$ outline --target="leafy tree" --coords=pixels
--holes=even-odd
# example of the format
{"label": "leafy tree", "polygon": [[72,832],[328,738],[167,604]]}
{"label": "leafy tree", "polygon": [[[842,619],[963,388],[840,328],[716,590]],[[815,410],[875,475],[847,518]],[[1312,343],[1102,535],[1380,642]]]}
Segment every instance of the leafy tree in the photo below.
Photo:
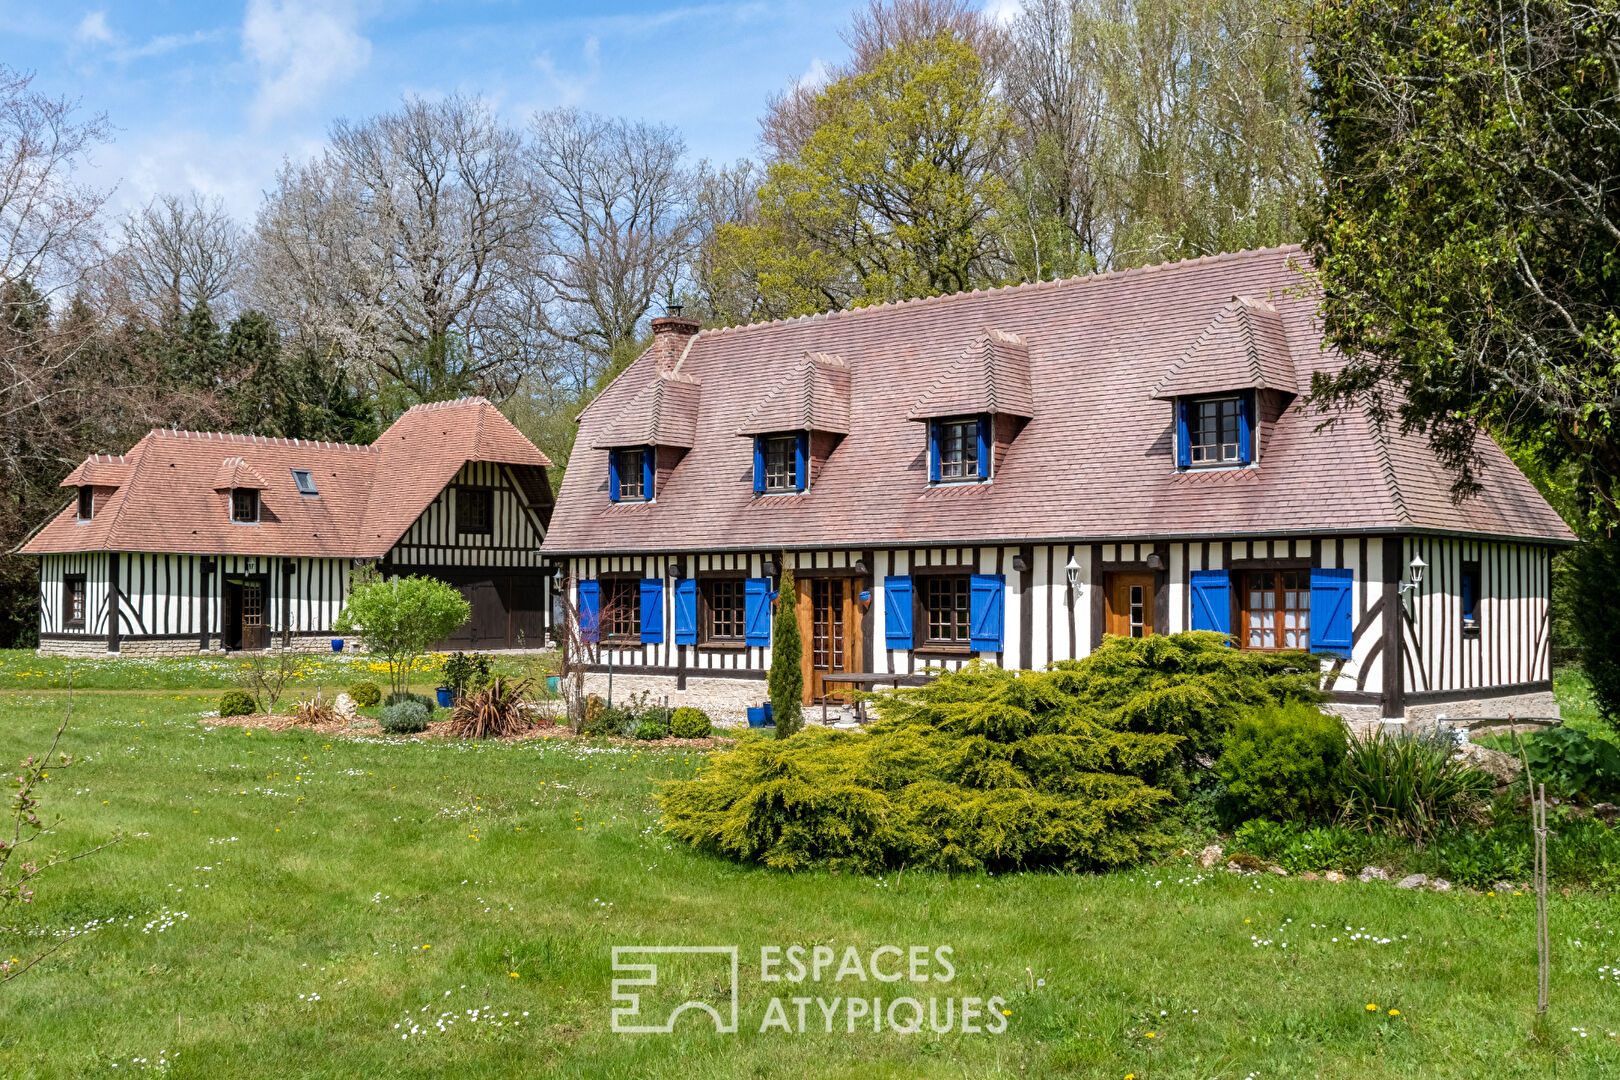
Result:
{"label": "leafy tree", "polygon": [[759,195],[757,223],[722,226],[716,238],[720,267],[751,282],[763,313],[779,316],[959,291],[1000,280],[995,224],[1006,190],[997,168],[1013,129],[990,74],[972,48],[950,32],[933,38],[891,46],[870,68],[830,84],[813,102],[819,125],[794,155],[771,163]]}
{"label": "leafy tree", "polygon": [[377,410],[369,396],[355,388],[347,371],[335,362],[329,349],[326,355],[307,347],[284,349],[274,326],[263,313],[249,310],[233,321],[224,339],[225,365],[240,377],[231,394],[231,411],[236,429],[267,436],[369,444],[379,433]]}
{"label": "leafy tree", "polygon": [[1454,476],[1458,495],[1478,489],[1476,442],[1488,428],[1503,434],[1549,470],[1571,476],[1585,523],[1606,526],[1620,521],[1614,478],[1620,474],[1620,435],[1614,424],[1620,377],[1620,138],[1620,4],[1545,0],[1503,7],[1485,0],[1408,4],[1377,0],[1316,4],[1311,16],[1313,103],[1324,141],[1326,188],[1308,239],[1325,294],[1324,325],[1330,341],[1350,360],[1337,373],[1316,375],[1311,398],[1322,406],[1365,400],[1376,418],[1427,433],[1433,451]]}
{"label": "leafy tree", "polygon": [[772,661],[768,679],[768,688],[778,739],[787,738],[803,727],[801,705],[804,686],[802,667],[803,646],[797,617],[798,599],[794,577],[791,569],[784,567],[781,575],[773,625]]}
{"label": "leafy tree", "polygon": [[1612,725],[1620,725],[1620,620],[1615,616],[1620,610],[1620,538],[1598,537],[1584,544],[1573,553],[1571,572],[1576,587],[1564,591],[1572,608],[1572,620],[1581,648],[1582,665],[1588,674],[1599,710]]}
{"label": "leafy tree", "polygon": [[469,620],[471,607],[456,588],[436,579],[418,576],[398,577],[382,580],[369,573],[358,577],[332,629],[339,634],[358,634],[368,650],[382,657],[389,664],[391,688],[395,694],[407,692],[410,674],[417,659]]}

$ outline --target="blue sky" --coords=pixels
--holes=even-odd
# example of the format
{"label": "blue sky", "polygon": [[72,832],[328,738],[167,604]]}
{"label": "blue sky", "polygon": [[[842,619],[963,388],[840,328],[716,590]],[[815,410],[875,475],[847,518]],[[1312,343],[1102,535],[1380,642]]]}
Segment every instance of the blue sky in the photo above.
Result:
{"label": "blue sky", "polygon": [[257,0],[216,4],[170,0],[80,5],[72,0],[0,0],[0,62],[36,73],[36,88],[81,100],[87,111],[104,111],[118,130],[113,144],[97,151],[89,180],[116,189],[113,205],[118,211],[142,204],[158,191],[194,189],[222,197],[237,216],[250,219],[283,156],[307,156],[319,147],[328,124],[339,116],[360,117],[392,107],[405,94],[478,93],[492,101],[508,121],[521,124],[533,110],[563,104],[670,124],[681,130],[694,157],[727,160],[754,154],[758,116],[770,95],[845,55],[838,34],[853,5],[799,0],[679,5],[650,3],[572,4],[479,0],[456,3],[419,0]]}

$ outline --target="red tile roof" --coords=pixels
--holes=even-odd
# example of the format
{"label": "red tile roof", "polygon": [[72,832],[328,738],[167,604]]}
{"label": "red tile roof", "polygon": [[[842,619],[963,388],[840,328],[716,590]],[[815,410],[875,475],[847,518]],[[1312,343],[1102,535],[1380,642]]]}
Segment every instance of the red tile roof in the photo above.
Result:
{"label": "red tile roof", "polygon": [[268,489],[270,485],[262,479],[242,457],[234,456],[223,459],[216,473],[212,487],[216,490],[228,490],[237,488]]}
{"label": "red tile roof", "polygon": [[794,367],[760,398],[737,428],[737,435],[751,435],[804,430],[817,431],[843,435],[849,432],[850,408],[849,370],[841,357],[823,352],[806,352]]}
{"label": "red tile roof", "polygon": [[[89,458],[63,484],[69,487],[91,477],[96,485],[117,483],[117,490],[97,503],[93,520],[79,522],[70,504],[21,547],[23,553],[115,551],[358,557],[381,557],[468,461],[499,462],[527,469],[551,464],[491,403],[479,397],[410,408],[371,446],[212,433],[153,430],[120,459]],[[261,490],[261,522],[253,524],[231,522],[228,492],[215,490],[223,472],[227,479],[257,477]],[[300,495],[291,470],[308,469],[319,494]],[[120,478],[103,480],[100,469],[123,468]]]}
{"label": "red tile roof", "polygon": [[[1293,247],[1210,257],[1171,265],[954,295],[701,333],[684,348],[680,369],[703,381],[694,447],[666,479],[653,502],[627,510],[608,501],[606,451],[595,448],[604,425],[649,383],[657,363],[650,354],[633,363],[580,417],[580,432],[544,547],[548,552],[651,551],[1115,538],[1216,537],[1371,531],[1438,531],[1565,542],[1571,532],[1493,442],[1481,440],[1483,495],[1456,505],[1421,435],[1375,430],[1358,408],[1320,432],[1322,417],[1294,403],[1271,431],[1258,464],[1245,469],[1177,472],[1171,406],[1148,396],[1174,366],[1196,356],[1195,345],[1228,319],[1255,344],[1263,376],[1272,379],[1281,346],[1304,386],[1313,370],[1337,365],[1337,355],[1324,349],[1302,255]],[[974,347],[988,326],[1019,337],[1028,349],[1032,417],[1001,458],[990,483],[929,487],[923,425],[905,422],[920,398]],[[850,428],[801,497],[756,497],[751,486],[752,448],[735,434],[758,401],[758,387],[775,385],[799,370],[807,351],[839,355],[849,368]]]}
{"label": "red tile roof", "polygon": [[1151,397],[1167,400],[1177,397],[1246,389],[1276,389],[1292,394],[1299,390],[1295,368],[1282,318],[1272,303],[1238,295],[1225,305],[1185,354],[1177,359],[1153,390]]}
{"label": "red tile roof", "polygon": [[660,372],[614,419],[613,425],[596,441],[599,448],[625,447],[651,445],[690,449],[694,444],[700,389],[698,382],[686,376],[669,372]]}
{"label": "red tile roof", "polygon": [[908,419],[919,420],[979,413],[1001,413],[1027,418],[1035,415],[1027,344],[1019,336],[992,329],[974,339],[923,395],[909,413]]}

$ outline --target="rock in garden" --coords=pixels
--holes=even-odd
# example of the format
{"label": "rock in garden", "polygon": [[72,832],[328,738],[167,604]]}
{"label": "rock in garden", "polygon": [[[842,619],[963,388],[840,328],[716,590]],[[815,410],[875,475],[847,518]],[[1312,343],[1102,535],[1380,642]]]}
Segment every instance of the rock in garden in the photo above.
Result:
{"label": "rock in garden", "polygon": [[1366,883],[1374,880],[1385,881],[1389,880],[1388,873],[1379,867],[1371,866],[1363,868],[1358,877],[1361,882]]}
{"label": "rock in garden", "polygon": [[1461,748],[1457,756],[1471,766],[1479,769],[1491,775],[1499,787],[1508,785],[1522,774],[1522,766],[1518,758],[1511,754],[1468,743]]}
{"label": "rock in garden", "polygon": [[1405,889],[1418,889],[1428,884],[1428,879],[1426,875],[1422,874],[1412,874],[1402,879],[1397,885],[1398,888]]}
{"label": "rock in garden", "polygon": [[1608,823],[1613,824],[1620,815],[1620,807],[1613,803],[1605,802],[1599,802],[1592,805],[1592,814]]}
{"label": "rock in garden", "polygon": [[1280,876],[1288,876],[1288,871],[1283,867],[1276,865],[1272,865],[1267,868],[1270,873]]}
{"label": "rock in garden", "polygon": [[1429,884],[1430,888],[1438,892],[1450,891],[1453,888],[1450,882],[1441,878],[1435,878]]}
{"label": "rock in garden", "polygon": [[1202,868],[1208,869],[1219,863],[1223,854],[1221,846],[1217,844],[1211,844],[1203,849],[1197,857],[1196,864]]}
{"label": "rock in garden", "polygon": [[1313,872],[1304,872],[1301,876],[1301,880],[1308,881],[1315,881],[1320,880],[1319,876]]}
{"label": "rock in garden", "polygon": [[340,718],[347,720],[352,720],[358,717],[358,709],[355,701],[347,692],[339,692],[333,704],[333,709]]}
{"label": "rock in garden", "polygon": [[1343,873],[1336,871],[1328,871],[1324,876],[1324,880],[1330,883],[1343,883],[1347,881],[1347,877]]}
{"label": "rock in garden", "polygon": [[1504,881],[1498,881],[1492,886],[1492,890],[1496,892],[1511,892],[1518,887],[1512,883]]}

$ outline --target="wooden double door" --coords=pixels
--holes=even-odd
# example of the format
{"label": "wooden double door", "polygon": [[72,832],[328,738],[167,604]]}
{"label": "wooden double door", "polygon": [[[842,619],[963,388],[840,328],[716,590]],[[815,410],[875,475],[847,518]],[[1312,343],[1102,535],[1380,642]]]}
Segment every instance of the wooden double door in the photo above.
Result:
{"label": "wooden double door", "polygon": [[863,670],[862,618],[857,595],[860,579],[849,577],[808,577],[800,580],[797,614],[801,638],[805,704],[846,700],[850,687],[846,684],[826,684],[826,676],[838,673],[857,673]]}

